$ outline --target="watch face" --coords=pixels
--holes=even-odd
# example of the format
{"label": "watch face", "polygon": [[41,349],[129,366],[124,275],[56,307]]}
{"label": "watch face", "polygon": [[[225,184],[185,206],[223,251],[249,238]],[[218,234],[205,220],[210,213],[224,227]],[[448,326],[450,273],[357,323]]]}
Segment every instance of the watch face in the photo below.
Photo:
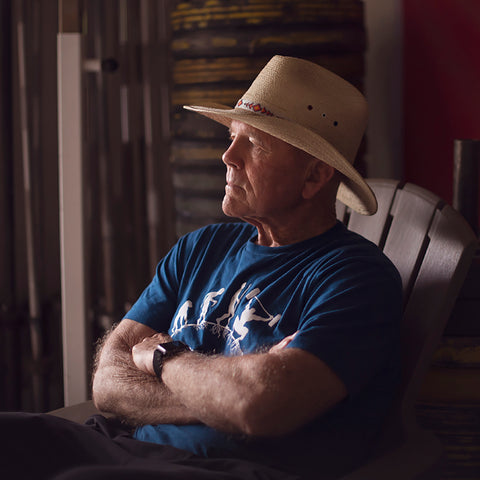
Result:
{"label": "watch face", "polygon": [[189,350],[189,348],[187,345],[180,341],[171,341],[173,342],[169,342],[160,344],[156,347],[163,355],[167,354],[171,352],[175,352]]}

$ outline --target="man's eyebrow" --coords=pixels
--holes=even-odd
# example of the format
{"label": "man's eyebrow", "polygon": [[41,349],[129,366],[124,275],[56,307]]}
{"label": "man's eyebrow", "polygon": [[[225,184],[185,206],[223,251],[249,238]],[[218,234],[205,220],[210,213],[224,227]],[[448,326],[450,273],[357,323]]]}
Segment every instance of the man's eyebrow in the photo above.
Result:
{"label": "man's eyebrow", "polygon": [[[260,131],[260,132],[254,129],[246,129],[248,130],[243,133],[246,137],[251,137],[255,139],[260,145],[265,147],[269,147],[271,146],[271,142],[269,136],[265,135]],[[234,132],[230,126],[228,130],[229,136],[229,138],[233,138],[231,137],[237,134],[236,133],[235,130]]]}

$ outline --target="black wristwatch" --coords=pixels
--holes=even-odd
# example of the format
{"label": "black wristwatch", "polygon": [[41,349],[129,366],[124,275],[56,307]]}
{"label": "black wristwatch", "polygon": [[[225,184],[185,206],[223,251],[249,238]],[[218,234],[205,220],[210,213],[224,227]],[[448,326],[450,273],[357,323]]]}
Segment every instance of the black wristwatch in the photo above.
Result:
{"label": "black wristwatch", "polygon": [[182,352],[191,351],[190,347],[184,343],[179,341],[172,341],[170,342],[158,344],[154,352],[153,361],[153,367],[157,378],[161,380],[162,368],[165,360],[170,357],[177,355]]}

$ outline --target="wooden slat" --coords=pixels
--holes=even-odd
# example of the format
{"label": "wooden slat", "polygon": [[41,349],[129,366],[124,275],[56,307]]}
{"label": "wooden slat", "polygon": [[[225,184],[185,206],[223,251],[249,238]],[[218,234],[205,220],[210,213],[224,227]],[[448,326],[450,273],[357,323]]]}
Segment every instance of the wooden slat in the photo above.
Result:
{"label": "wooden slat", "polygon": [[210,85],[200,85],[189,88],[175,88],[172,92],[171,102],[173,106],[194,105],[201,105],[212,102],[234,107],[237,101],[242,97],[248,86],[247,84],[228,84],[220,84],[213,87]]}
{"label": "wooden slat", "polygon": [[315,29],[299,28],[289,30],[285,28],[279,29],[278,26],[256,30],[223,30],[214,32],[210,31],[197,31],[185,34],[176,34],[172,42],[172,52],[175,59],[198,57],[220,57],[245,55],[249,52],[253,55],[273,55],[280,51],[284,53],[297,52],[301,49],[304,56],[310,54],[344,53],[361,52],[364,48],[364,32],[362,28],[345,24],[334,28]]}
{"label": "wooden slat", "polygon": [[[222,82],[227,81],[242,81],[250,83],[271,58],[271,54],[263,56],[251,56],[253,55],[234,57],[230,56],[224,57],[204,57],[180,59],[174,62],[173,69],[173,82],[175,86],[189,84]],[[323,54],[317,54],[304,58],[322,66],[345,78],[359,78],[363,69],[363,58],[356,52],[348,52],[341,55],[330,51]],[[193,53],[188,49],[189,55]]]}
{"label": "wooden slat", "polygon": [[347,208],[345,204],[338,200],[336,202],[336,215],[337,219],[346,224],[347,224]]}
{"label": "wooden slat", "polygon": [[243,26],[256,26],[261,25],[299,23],[318,25],[333,25],[347,22],[352,24],[362,20],[362,2],[358,0],[344,0],[340,2],[333,0],[318,2],[313,2],[309,0],[298,0],[294,2],[287,0],[222,0],[213,2],[194,0],[177,2],[171,14],[171,23],[174,31],[207,29],[214,28],[229,28]]}
{"label": "wooden slat", "polygon": [[[224,141],[213,141],[207,142],[192,140],[175,141],[172,147],[172,162],[175,167],[198,167],[202,168],[207,167],[217,167],[224,170],[225,167],[221,159],[223,154],[228,147],[226,136]],[[226,132],[227,130],[225,127],[223,127]]]}
{"label": "wooden slat", "polygon": [[[224,125],[214,121],[206,121],[205,117],[191,112],[184,109],[182,105],[177,105],[176,108],[172,108],[173,112],[171,125],[173,138],[177,141],[192,139],[210,140],[221,139],[227,146],[228,130]],[[173,154],[172,158],[176,158]]]}
{"label": "wooden slat", "polygon": [[219,169],[217,170],[209,169],[205,171],[201,169],[196,170],[190,169],[184,171],[179,169],[173,172],[173,185],[178,192],[207,193],[219,193],[223,198],[223,192],[226,182],[224,169]]}
{"label": "wooden slat", "polygon": [[392,218],[391,226],[385,242],[384,252],[396,266],[402,278],[402,283],[405,297],[407,300],[417,264],[417,258],[421,256],[427,240],[427,233],[436,209],[442,202],[437,196],[421,188],[411,184],[406,184],[403,188],[398,190],[391,210]]}
{"label": "wooden slat", "polygon": [[376,214],[371,216],[367,216],[354,212],[350,216],[348,224],[349,229],[360,234],[381,247],[382,238],[386,225],[388,225],[388,219],[393,199],[399,183],[397,180],[381,179],[371,179],[367,182],[376,195],[378,202],[378,210]]}

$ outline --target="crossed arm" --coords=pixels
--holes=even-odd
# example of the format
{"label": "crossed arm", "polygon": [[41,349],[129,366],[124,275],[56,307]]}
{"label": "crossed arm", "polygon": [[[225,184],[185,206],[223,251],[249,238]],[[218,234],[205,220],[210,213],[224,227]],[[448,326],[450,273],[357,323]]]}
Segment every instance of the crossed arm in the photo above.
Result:
{"label": "crossed arm", "polygon": [[187,352],[167,360],[163,366],[161,382],[156,378],[152,368],[153,350],[158,343],[169,340],[168,335],[158,333],[146,326],[125,318],[107,338],[99,354],[93,384],[93,396],[95,404],[100,410],[113,413],[136,425],[166,423],[184,424],[189,423],[204,423],[221,431],[260,436],[274,436],[290,432],[323,413],[347,396],[346,387],[338,376],[319,358],[303,350],[295,348],[284,348],[288,342],[289,337],[264,353],[230,357],[219,355],[208,356],[193,352]]}

